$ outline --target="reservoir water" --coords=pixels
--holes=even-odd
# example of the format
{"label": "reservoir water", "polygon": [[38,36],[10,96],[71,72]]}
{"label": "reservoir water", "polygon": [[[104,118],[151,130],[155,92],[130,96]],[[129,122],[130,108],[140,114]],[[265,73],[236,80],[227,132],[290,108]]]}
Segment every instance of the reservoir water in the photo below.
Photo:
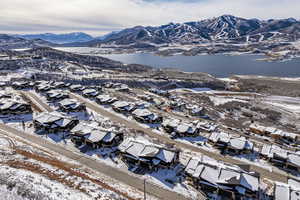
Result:
{"label": "reservoir water", "polygon": [[[259,61],[255,60],[263,57],[259,55],[204,55],[190,56],[176,55],[168,57],[163,57],[148,53],[135,53],[133,54],[91,54],[93,55],[102,56],[128,64],[132,63],[148,65],[158,68],[177,68],[183,71],[192,72],[205,72],[217,77],[228,77],[232,75],[263,75],[267,76],[290,77],[300,77],[300,58],[289,60],[282,62],[275,62]],[[84,54],[89,54],[89,51],[92,52],[97,48],[75,48],[58,48],[61,50]]]}

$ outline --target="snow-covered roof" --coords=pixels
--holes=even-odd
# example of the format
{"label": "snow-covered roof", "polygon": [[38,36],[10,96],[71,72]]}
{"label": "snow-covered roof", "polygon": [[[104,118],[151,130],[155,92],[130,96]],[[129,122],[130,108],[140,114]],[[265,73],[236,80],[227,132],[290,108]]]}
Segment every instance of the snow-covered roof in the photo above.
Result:
{"label": "snow-covered roof", "polygon": [[293,200],[299,200],[300,198],[300,191],[299,190],[295,191],[297,190],[292,190],[290,193],[290,199]]}
{"label": "snow-covered roof", "polygon": [[229,144],[232,148],[241,150],[246,149],[251,149],[249,150],[253,149],[253,145],[254,146],[252,142],[248,141],[245,137],[240,137],[238,138],[234,138],[230,139]]}
{"label": "snow-covered roof", "polygon": [[252,174],[244,171],[238,168],[235,168],[224,165],[220,165],[219,163],[205,163],[199,159],[195,158],[191,158],[187,164],[185,168],[185,172],[190,175],[203,181],[206,181],[211,184],[216,185],[220,187],[225,184],[226,185],[239,186],[243,188],[246,188],[252,191],[258,191],[259,187],[259,178]]}
{"label": "snow-covered roof", "polygon": [[165,126],[169,126],[175,128],[180,124],[180,120],[176,119],[170,119],[166,118],[165,120],[164,118],[162,125]]}
{"label": "snow-covered roof", "polygon": [[16,110],[20,107],[24,105],[28,105],[28,104],[22,101],[21,102],[10,99],[4,99],[0,101],[0,110],[10,109],[12,110]]}
{"label": "snow-covered roof", "polygon": [[296,166],[300,167],[300,156],[296,154],[288,154],[288,162],[289,162]]}
{"label": "snow-covered roof", "polygon": [[261,150],[261,154],[265,156],[269,156],[271,151],[272,146],[270,145],[264,145]]}
{"label": "snow-covered roof", "polygon": [[225,183],[236,184],[236,185],[238,184],[236,180],[234,183],[234,179],[238,180],[239,178],[240,180],[240,174],[241,176],[240,172],[232,170],[225,169],[221,169],[221,170],[218,182],[221,183]]}
{"label": "snow-covered roof", "polygon": [[287,199],[290,200],[299,200],[300,198],[300,182],[296,180],[293,179],[289,179],[288,182],[288,184],[280,183],[282,182],[277,182],[275,185],[274,199],[277,200]]}
{"label": "snow-covered roof", "polygon": [[212,184],[217,185],[218,179],[219,181],[219,177],[220,169],[218,167],[206,166],[204,166],[202,171],[200,175],[200,178]]}
{"label": "snow-covered roof", "polygon": [[259,187],[259,181],[258,177],[250,175],[251,174],[243,173],[242,176],[241,185],[249,189],[250,190],[254,191],[258,191]]}
{"label": "snow-covered roof", "polygon": [[86,122],[80,121],[71,131],[71,133],[78,135],[86,136],[85,137],[85,138],[92,142],[99,142],[101,141],[106,142],[110,142],[114,139],[117,134],[113,133],[108,130],[101,130],[96,127],[98,126],[93,126]]}
{"label": "snow-covered roof", "polygon": [[116,136],[116,134],[111,132],[106,132],[106,134],[102,140],[102,141],[107,142],[111,142]]}
{"label": "snow-covered roof", "polygon": [[133,156],[138,159],[145,158],[145,157],[149,158],[158,159],[167,163],[170,163],[175,157],[175,152],[171,150],[166,149],[158,145],[150,143],[145,143],[145,141],[135,140],[131,138],[126,138],[118,147],[118,149],[122,152],[127,153]]}
{"label": "snow-covered roof", "polygon": [[284,131],[280,130],[277,129],[276,131],[271,133],[271,135],[278,135],[282,137],[293,138],[291,139],[295,139],[299,136],[297,134]]}
{"label": "snow-covered roof", "polygon": [[99,142],[105,137],[107,133],[99,130],[94,129],[96,130],[92,130],[90,134],[86,137],[89,141],[94,142]]}
{"label": "snow-covered roof", "polygon": [[130,103],[125,101],[118,101],[114,103],[111,105],[117,108],[120,108],[125,107],[130,105]]}
{"label": "snow-covered roof", "polygon": [[54,123],[55,125],[63,127],[64,126],[71,122],[71,121],[75,119],[71,117],[55,111],[53,112],[45,112],[41,113],[34,118],[34,120],[39,122],[41,124],[50,124]]}
{"label": "snow-covered roof", "polygon": [[181,123],[177,126],[176,131],[176,132],[181,133],[193,133],[197,130],[196,129],[192,124],[182,123]]}
{"label": "snow-covered roof", "polygon": [[70,89],[74,89],[72,90],[77,89],[84,89],[84,86],[78,84],[76,85],[72,85],[71,84]]}
{"label": "snow-covered roof", "polygon": [[270,133],[274,133],[278,130],[274,127],[265,127],[264,131],[265,129],[265,131]]}
{"label": "snow-covered roof", "polygon": [[94,89],[86,89],[81,92],[84,94],[98,94],[98,91]]}
{"label": "snow-covered roof", "polygon": [[146,117],[150,115],[154,115],[153,114],[150,110],[146,109],[136,109],[136,110],[132,112],[132,114],[140,117]]}
{"label": "snow-covered roof", "polygon": [[95,127],[91,126],[86,122],[82,121],[81,121],[71,130],[71,134],[72,133],[83,135],[86,135],[91,133],[93,129],[94,131]]}
{"label": "snow-covered roof", "polygon": [[74,99],[66,98],[68,99],[65,99],[59,102],[60,105],[64,106],[68,106],[74,104],[79,104],[79,102]]}
{"label": "snow-covered roof", "polygon": [[98,95],[96,98],[100,100],[102,102],[106,102],[112,100],[110,99],[114,99],[108,95]]}
{"label": "snow-covered roof", "polygon": [[61,90],[51,90],[47,92],[46,91],[46,95],[53,98],[56,97],[67,96],[67,93]]}
{"label": "snow-covered roof", "polygon": [[221,142],[228,143],[230,141],[230,137],[228,133],[222,132],[214,132],[210,135],[209,140],[210,140],[214,142]]}
{"label": "snow-covered roof", "polygon": [[200,160],[196,159],[190,159],[186,166],[185,171],[190,174],[193,174],[199,164]]}
{"label": "snow-covered roof", "polygon": [[65,86],[66,84],[63,82],[54,82],[52,85],[55,87],[61,86]]}
{"label": "snow-covered roof", "polygon": [[266,156],[270,158],[272,158],[275,156],[280,157],[284,159],[286,159],[286,161],[296,166],[300,167],[300,155],[294,152],[293,152],[283,149],[278,146],[274,145],[266,145],[268,144],[264,145],[261,151],[261,154]]}
{"label": "snow-covered roof", "polygon": [[48,85],[40,85],[37,87],[39,91],[40,90],[44,90],[51,89],[51,86],[47,84]]}
{"label": "snow-covered roof", "polygon": [[164,149],[160,149],[158,154],[155,157],[167,163],[173,162],[171,161],[173,160],[175,156],[175,152]]}
{"label": "snow-covered roof", "polygon": [[260,131],[270,133],[272,135],[278,135],[282,137],[288,137],[294,139],[296,139],[298,135],[294,133],[287,132],[276,128],[274,127],[267,127],[254,123],[249,126],[250,128],[260,130]]}
{"label": "snow-covered roof", "polygon": [[256,129],[261,131],[265,131],[265,128],[267,128],[256,123],[254,123],[250,125],[249,128]]}
{"label": "snow-covered roof", "polygon": [[290,200],[290,189],[289,187],[284,185],[280,185],[276,184],[275,189],[275,196],[274,200]]}
{"label": "snow-covered roof", "polygon": [[294,179],[288,179],[288,185],[289,185],[294,188],[300,190],[300,182]]}
{"label": "snow-covered roof", "polygon": [[14,95],[11,93],[9,93],[5,91],[0,91],[0,99],[5,98],[10,98]]}

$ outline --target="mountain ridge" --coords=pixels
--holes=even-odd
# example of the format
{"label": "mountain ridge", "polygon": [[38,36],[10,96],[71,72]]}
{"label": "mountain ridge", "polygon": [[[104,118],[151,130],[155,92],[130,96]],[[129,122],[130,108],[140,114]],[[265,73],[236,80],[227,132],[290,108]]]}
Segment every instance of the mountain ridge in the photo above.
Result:
{"label": "mountain ridge", "polygon": [[94,47],[107,46],[116,47],[120,46],[132,48],[154,48],[158,46],[172,44],[189,45],[215,42],[224,43],[258,43],[266,41],[283,42],[291,42],[300,39],[300,21],[293,18],[261,20],[255,18],[247,19],[230,15],[223,15],[221,16],[197,21],[193,21],[181,23],[170,23],[158,26],[136,26],[131,28],[127,28],[120,31],[109,33],[103,36],[93,37],[85,33],[79,32],[60,34],[47,33],[43,34],[19,35],[8,35],[15,39],[7,38],[7,42],[2,38],[0,46],[8,48],[28,48],[34,46],[72,47],[76,46],[85,47]]}
{"label": "mountain ridge", "polygon": [[247,19],[230,15],[223,15],[218,17],[196,21],[181,23],[173,23],[157,26],[136,26],[131,28],[127,28],[120,31],[105,38],[101,43],[112,43],[120,45],[126,45],[139,42],[148,42],[156,44],[173,43],[197,43],[224,40],[239,40],[242,38],[246,41],[246,37],[250,36],[250,39],[256,40],[254,36],[263,35],[265,40],[274,36],[275,38],[279,33],[281,38],[290,39],[296,36],[298,40],[300,37],[300,22],[293,18],[281,19],[260,20],[255,18],[251,19]]}
{"label": "mountain ridge", "polygon": [[82,32],[73,32],[69,33],[65,33],[61,34],[49,33],[33,34],[15,35],[14,36],[26,39],[40,39],[53,43],[60,44],[78,42],[85,42],[90,41],[94,39],[95,38],[90,35]]}

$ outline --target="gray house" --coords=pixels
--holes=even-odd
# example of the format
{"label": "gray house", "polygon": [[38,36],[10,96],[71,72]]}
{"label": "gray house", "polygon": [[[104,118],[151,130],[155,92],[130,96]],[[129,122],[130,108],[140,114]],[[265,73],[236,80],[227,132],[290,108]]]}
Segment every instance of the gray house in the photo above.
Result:
{"label": "gray house", "polygon": [[179,155],[179,151],[177,150],[164,148],[164,147],[145,141],[138,140],[133,138],[126,138],[118,147],[120,153],[119,154],[122,160],[130,166],[133,166],[149,170],[157,170],[160,168],[170,168],[178,164]]}
{"label": "gray house", "polygon": [[23,114],[27,114],[32,113],[32,110],[31,105],[23,101],[12,99],[1,99],[0,102],[0,114],[3,115],[10,115],[10,114],[14,115]]}
{"label": "gray house", "polygon": [[196,188],[206,193],[211,193],[216,194],[222,196],[222,199],[229,199],[227,200],[236,199],[244,199],[248,198],[253,199],[258,199],[259,195],[259,186],[260,178],[258,174],[244,171],[238,168],[228,167],[220,164],[203,162],[201,159],[195,158],[191,158],[187,163],[184,170],[187,181],[191,184]]}
{"label": "gray house", "polygon": [[86,110],[86,106],[83,104],[73,99],[70,99],[68,98],[63,100],[58,103],[59,107],[59,111],[60,110],[63,112],[85,112]]}
{"label": "gray house", "polygon": [[34,116],[33,123],[35,128],[38,132],[40,130],[45,131],[48,133],[52,133],[69,131],[76,126],[79,122],[79,120],[75,118],[68,116],[58,112],[54,111],[55,112],[45,112],[41,113],[35,117]]}
{"label": "gray house", "polygon": [[74,143],[78,145],[85,144],[95,149],[103,147],[112,147],[116,146],[122,142],[123,140],[123,133],[119,132],[114,132],[107,130],[101,129],[100,127],[91,125],[89,122],[81,122],[75,126],[71,131],[71,139]]}
{"label": "gray house", "polygon": [[135,120],[142,123],[161,123],[162,121],[162,117],[152,112],[147,109],[137,109],[133,111],[132,114]]}

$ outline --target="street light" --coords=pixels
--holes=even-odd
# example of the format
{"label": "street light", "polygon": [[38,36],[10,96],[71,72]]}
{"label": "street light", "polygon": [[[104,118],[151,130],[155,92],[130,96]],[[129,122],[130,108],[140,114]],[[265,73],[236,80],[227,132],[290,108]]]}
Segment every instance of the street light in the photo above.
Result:
{"label": "street light", "polygon": [[144,179],[144,200],[146,200],[146,179]]}

